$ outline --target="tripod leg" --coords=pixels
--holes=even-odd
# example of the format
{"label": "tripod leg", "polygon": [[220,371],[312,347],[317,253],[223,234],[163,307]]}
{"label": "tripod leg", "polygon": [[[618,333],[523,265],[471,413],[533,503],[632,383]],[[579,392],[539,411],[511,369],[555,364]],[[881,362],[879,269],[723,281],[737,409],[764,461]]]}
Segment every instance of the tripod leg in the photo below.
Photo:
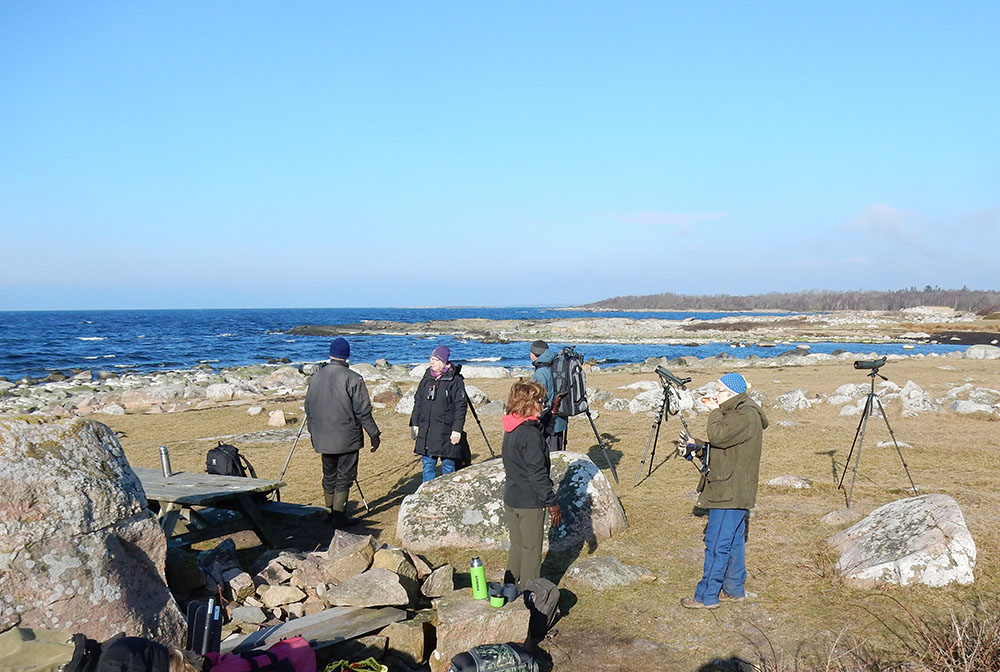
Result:
{"label": "tripod leg", "polygon": [[873,404],[874,394],[870,394],[866,402],[860,426],[859,440],[857,446],[857,452],[852,473],[852,479],[850,488],[846,498],[847,507],[849,509],[857,476],[860,460],[861,450],[867,425],[868,419],[873,408]]}
{"label": "tripod leg", "polygon": [[888,421],[888,419],[881,401],[876,397],[879,409],[885,422],[891,438],[898,454],[915,496],[919,495],[918,489],[915,485],[907,465],[893,431]]}
{"label": "tripod leg", "polygon": [[589,409],[585,412],[594,432],[595,436],[615,479],[616,484],[620,482],[614,465],[611,461],[608,455],[595,423]]}
{"label": "tripod leg", "polygon": [[[656,420],[652,424],[642,457],[640,461],[635,479],[633,485],[634,488],[638,483],[641,475],[642,467],[646,462],[648,455],[650,460],[650,466],[655,456],[655,448],[662,416],[658,416]],[[652,455],[650,455],[650,450],[652,446]]]}

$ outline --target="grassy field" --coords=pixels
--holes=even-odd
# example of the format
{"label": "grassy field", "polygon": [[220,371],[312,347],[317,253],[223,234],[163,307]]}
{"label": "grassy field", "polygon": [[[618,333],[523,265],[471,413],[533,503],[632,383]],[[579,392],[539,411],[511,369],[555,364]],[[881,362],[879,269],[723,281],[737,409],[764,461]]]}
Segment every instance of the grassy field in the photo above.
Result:
{"label": "grassy field", "polygon": [[[546,644],[556,669],[621,669],[697,669],[711,659],[738,656],[776,670],[842,669],[828,659],[831,651],[846,652],[861,642],[884,657],[912,655],[913,618],[934,621],[981,606],[995,611],[1000,580],[1000,476],[1000,424],[995,417],[926,412],[915,418],[903,418],[898,400],[886,404],[889,420],[920,493],[945,493],[959,502],[979,550],[975,585],[962,587],[859,590],[843,585],[832,568],[836,560],[824,540],[839,529],[820,523],[822,515],[845,507],[844,493],[836,488],[860,416],[840,417],[840,407],[824,403],[791,414],[771,408],[775,396],[800,387],[812,395],[831,394],[843,383],[869,383],[863,372],[845,363],[827,366],[747,369],[744,374],[769,400],[764,406],[772,424],[765,434],[760,488],[747,553],[748,588],[760,594],[755,601],[696,613],[680,608],[679,599],[692,593],[701,571],[703,518],[693,515],[697,474],[689,463],[669,457],[681,422],[672,417],[663,424],[651,475],[632,487],[653,420],[649,415],[601,410],[596,422],[622,481],[615,487],[628,517],[628,531],[594,550],[649,569],[659,577],[654,583],[597,593],[576,588],[565,596],[569,612],[558,626],[559,634]],[[158,467],[157,445],[169,444],[175,470],[201,471],[210,442],[197,439],[265,430],[267,413],[250,418],[244,405],[161,415],[93,416],[122,433],[122,444],[132,465]],[[373,508],[368,527],[382,541],[393,544],[399,502],[419,485],[419,466],[408,437],[407,418],[386,407],[374,413],[385,439],[377,454],[362,452],[359,482]],[[882,419],[873,418],[866,434],[851,508],[862,514],[908,494],[909,483],[895,448],[876,445],[891,438]],[[901,387],[910,379],[938,398],[961,383],[1000,390],[1000,361],[935,358],[890,362],[881,372]],[[283,500],[322,505],[319,460],[306,439],[300,442],[286,474]],[[291,439],[282,443],[239,444],[263,477],[277,478],[291,446]],[[588,375],[588,385],[628,399],[637,391],[614,389],[637,380],[658,380],[654,374],[594,373]],[[585,417],[570,422],[569,450],[588,453],[600,467],[605,463]],[[764,485],[771,477],[797,475],[813,482],[808,490],[785,490]],[[301,398],[266,403],[266,409],[283,408],[293,431],[301,419]],[[444,549],[428,559],[465,567],[473,549]],[[509,380],[468,380],[494,399],[505,399]],[[471,416],[466,425],[477,461],[489,456]],[[495,451],[503,440],[498,416],[481,418]],[[696,387],[720,375],[718,370],[685,369]],[[550,557],[545,568],[556,574],[575,558]],[[703,436],[706,416],[686,416],[694,434]],[[490,569],[503,567],[504,553],[486,553],[484,559]]]}

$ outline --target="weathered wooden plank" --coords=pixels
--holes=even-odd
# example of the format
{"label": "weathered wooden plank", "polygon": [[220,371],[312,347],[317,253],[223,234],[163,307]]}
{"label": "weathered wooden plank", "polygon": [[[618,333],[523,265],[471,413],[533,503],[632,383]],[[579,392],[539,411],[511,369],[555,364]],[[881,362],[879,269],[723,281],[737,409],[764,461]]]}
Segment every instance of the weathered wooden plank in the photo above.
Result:
{"label": "weathered wooden plank", "polygon": [[202,473],[178,472],[166,477],[158,470],[149,468],[135,467],[133,469],[139,477],[148,499],[164,502],[174,502],[191,506],[210,505],[218,501],[229,499],[239,494],[256,493],[267,493],[285,486],[285,482],[240,477],[226,476]]}
{"label": "weathered wooden plank", "polygon": [[258,509],[262,512],[267,514],[276,515],[298,517],[307,517],[324,515],[330,512],[330,509],[324,507],[285,502],[279,502],[269,501],[258,505]]}
{"label": "weathered wooden plank", "polygon": [[404,620],[407,616],[406,611],[393,607],[370,608],[360,607],[335,607],[317,613],[294,619],[285,623],[267,628],[243,637],[228,639],[221,643],[220,652],[245,651],[267,647],[282,639],[299,635],[310,641],[313,648],[317,649],[378,630],[394,622]]}

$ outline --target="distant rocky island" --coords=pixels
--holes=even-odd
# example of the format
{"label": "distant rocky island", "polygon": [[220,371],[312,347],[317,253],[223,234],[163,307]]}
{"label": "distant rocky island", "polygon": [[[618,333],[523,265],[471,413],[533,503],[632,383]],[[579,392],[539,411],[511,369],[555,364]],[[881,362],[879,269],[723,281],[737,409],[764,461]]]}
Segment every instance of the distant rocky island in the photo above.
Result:
{"label": "distant rocky island", "polygon": [[904,342],[927,343],[943,342],[967,344],[994,343],[999,338],[1000,320],[950,308],[924,306],[891,311],[845,310],[806,314],[772,315],[743,315],[712,319],[700,319],[693,316],[680,319],[664,319],[653,314],[643,318],[601,317],[598,312],[592,317],[502,320],[475,319],[433,320],[415,323],[377,320],[337,325],[301,325],[288,330],[288,334],[329,336],[344,335],[447,335],[490,343],[524,342],[539,339],[573,343],[621,343],[684,344],[694,342],[749,342],[761,344],[786,341],[811,342]]}

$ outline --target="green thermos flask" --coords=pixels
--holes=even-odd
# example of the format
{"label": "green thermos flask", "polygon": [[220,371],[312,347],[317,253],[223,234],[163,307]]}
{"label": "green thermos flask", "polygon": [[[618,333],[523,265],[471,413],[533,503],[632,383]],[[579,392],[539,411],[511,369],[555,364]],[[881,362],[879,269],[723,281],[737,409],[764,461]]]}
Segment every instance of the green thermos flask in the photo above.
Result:
{"label": "green thermos flask", "polygon": [[472,558],[470,565],[470,574],[472,586],[473,599],[487,599],[488,595],[488,591],[484,565],[478,556],[477,556]]}

